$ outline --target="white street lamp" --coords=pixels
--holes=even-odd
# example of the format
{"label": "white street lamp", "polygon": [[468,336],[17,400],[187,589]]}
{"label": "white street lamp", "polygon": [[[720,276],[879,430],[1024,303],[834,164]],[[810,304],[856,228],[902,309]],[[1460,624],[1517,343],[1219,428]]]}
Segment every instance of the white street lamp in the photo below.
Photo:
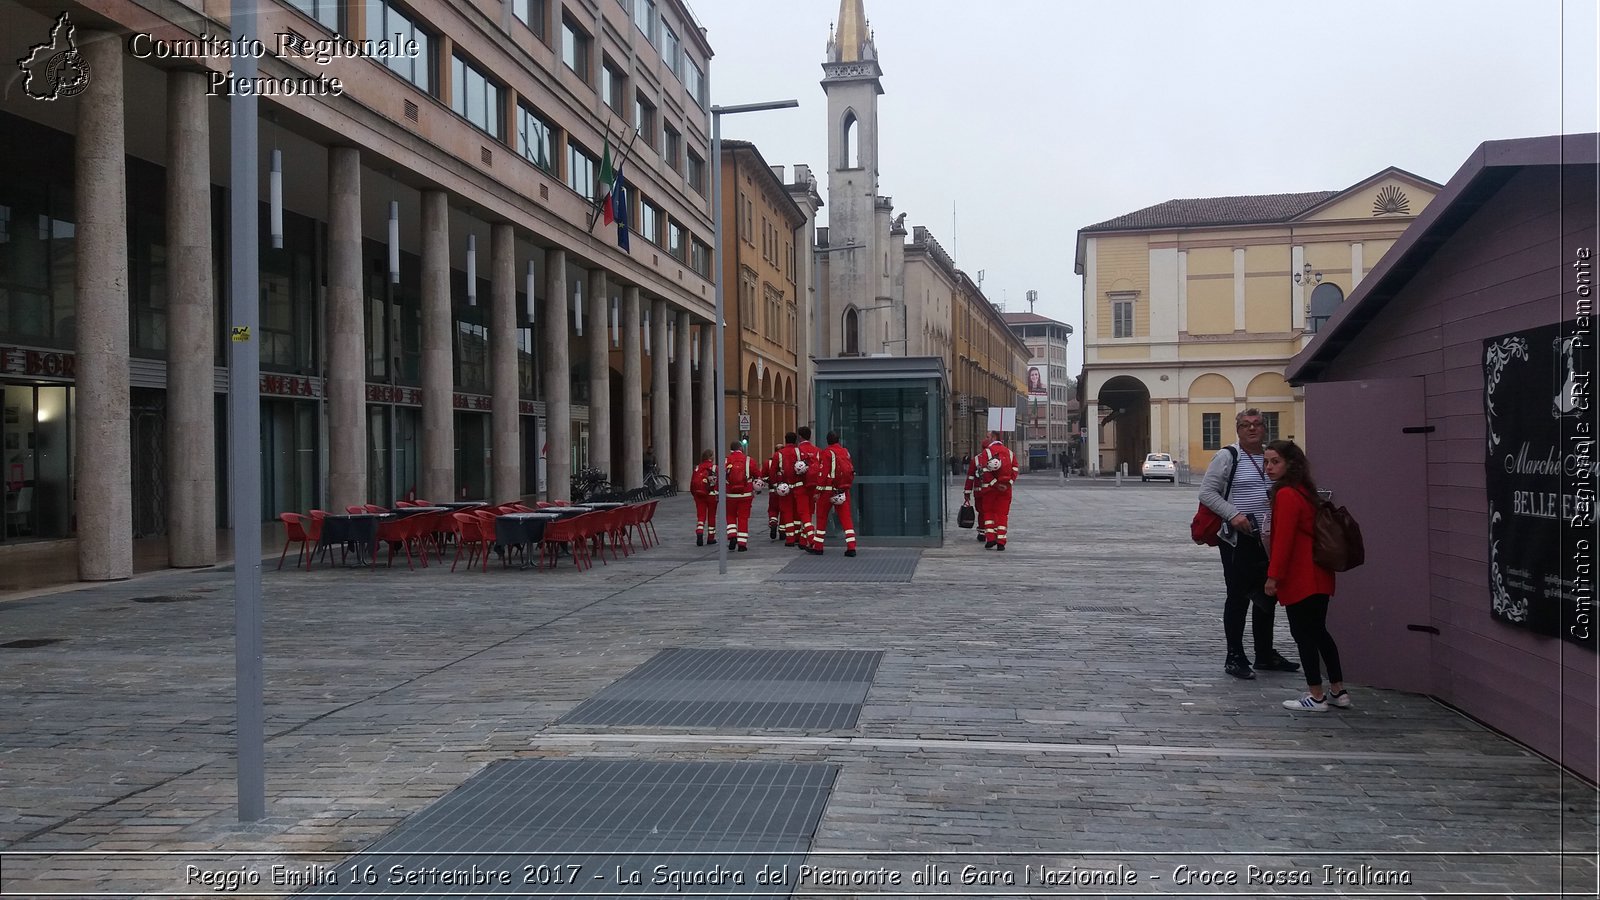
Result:
{"label": "white street lamp", "polygon": [[[721,116],[726,115],[798,107],[798,100],[788,100],[720,106],[713,105],[710,109],[712,120],[712,193],[714,229],[715,335],[715,379],[713,409],[715,425],[715,456],[718,475],[726,470],[726,431],[725,348],[723,232],[722,224],[723,212],[721,166],[722,162],[721,139]],[[726,520],[726,488],[718,491],[714,523],[719,525]],[[719,574],[727,573],[727,545],[719,533],[717,542],[718,548]]]}

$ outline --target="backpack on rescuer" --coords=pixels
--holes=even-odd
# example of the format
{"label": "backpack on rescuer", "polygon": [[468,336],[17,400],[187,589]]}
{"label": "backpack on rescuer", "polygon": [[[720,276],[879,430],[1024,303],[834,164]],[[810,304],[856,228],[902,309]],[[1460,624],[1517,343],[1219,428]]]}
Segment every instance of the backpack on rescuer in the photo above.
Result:
{"label": "backpack on rescuer", "polygon": [[1315,510],[1313,528],[1313,561],[1317,565],[1335,572],[1347,571],[1364,564],[1364,544],[1359,526],[1344,506],[1335,507],[1331,501],[1318,499],[1314,503]]}
{"label": "backpack on rescuer", "polygon": [[847,491],[853,484],[854,474],[853,462],[847,453],[836,453],[834,457],[834,489],[838,491]]}

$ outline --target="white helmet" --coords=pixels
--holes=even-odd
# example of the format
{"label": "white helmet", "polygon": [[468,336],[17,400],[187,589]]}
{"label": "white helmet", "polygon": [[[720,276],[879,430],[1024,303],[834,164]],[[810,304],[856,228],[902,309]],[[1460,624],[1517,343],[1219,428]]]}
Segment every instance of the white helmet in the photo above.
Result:
{"label": "white helmet", "polygon": [[985,468],[989,471],[999,471],[1002,467],[1002,461],[998,458],[991,458],[987,463]]}
{"label": "white helmet", "polygon": [[774,491],[780,496],[788,496],[791,490],[791,486],[786,482],[778,482],[774,488]]}
{"label": "white helmet", "polygon": [[752,483],[752,488],[758,491],[766,489],[768,483],[763,479],[757,478]]}
{"label": "white helmet", "polygon": [[833,493],[830,502],[836,506],[843,506],[847,501],[847,496],[845,492],[837,491]]}
{"label": "white helmet", "polygon": [[805,474],[808,469],[808,463],[803,459],[798,459],[794,464],[793,468],[796,474]]}

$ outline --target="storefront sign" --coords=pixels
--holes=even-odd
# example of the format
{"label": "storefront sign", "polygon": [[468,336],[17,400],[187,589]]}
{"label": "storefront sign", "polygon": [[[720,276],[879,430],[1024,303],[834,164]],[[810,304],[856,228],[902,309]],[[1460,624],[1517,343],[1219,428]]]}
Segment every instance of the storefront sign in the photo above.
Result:
{"label": "storefront sign", "polygon": [[1484,387],[1487,440],[1486,476],[1489,516],[1489,583],[1492,616],[1502,621],[1595,648],[1594,605],[1595,572],[1583,561],[1593,559],[1595,486],[1594,449],[1595,406],[1590,385],[1595,355],[1593,339],[1569,322],[1487,339],[1484,345]]}
{"label": "storefront sign", "polygon": [[70,379],[75,377],[75,355],[70,352],[45,351],[14,347],[0,347],[0,374]]}
{"label": "storefront sign", "polygon": [[314,398],[320,396],[320,380],[304,376],[264,373],[259,376],[259,387],[261,395]]}
{"label": "storefront sign", "polygon": [[366,398],[369,403],[384,403],[417,406],[422,405],[422,396],[419,388],[368,383],[366,387]]}
{"label": "storefront sign", "polygon": [[457,393],[453,395],[455,409],[486,411],[492,410],[492,398],[484,395],[469,395]]}

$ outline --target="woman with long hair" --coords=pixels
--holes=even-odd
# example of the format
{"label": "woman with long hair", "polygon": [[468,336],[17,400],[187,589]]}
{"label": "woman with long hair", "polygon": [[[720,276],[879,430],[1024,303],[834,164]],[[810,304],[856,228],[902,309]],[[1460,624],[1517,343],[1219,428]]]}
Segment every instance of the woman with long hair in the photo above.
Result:
{"label": "woman with long hair", "polygon": [[[1335,587],[1334,572],[1316,564],[1313,558],[1313,541],[1317,491],[1305,452],[1292,441],[1278,440],[1265,445],[1264,456],[1266,474],[1272,482],[1268,577],[1262,591],[1284,606],[1292,635],[1298,646],[1307,684],[1307,693],[1299,698],[1282,702],[1285,708],[1300,712],[1326,712],[1330,706],[1348,709],[1353,703],[1345,690],[1337,646],[1326,625],[1328,606]],[[1321,667],[1325,663],[1330,687],[1324,692]]]}

